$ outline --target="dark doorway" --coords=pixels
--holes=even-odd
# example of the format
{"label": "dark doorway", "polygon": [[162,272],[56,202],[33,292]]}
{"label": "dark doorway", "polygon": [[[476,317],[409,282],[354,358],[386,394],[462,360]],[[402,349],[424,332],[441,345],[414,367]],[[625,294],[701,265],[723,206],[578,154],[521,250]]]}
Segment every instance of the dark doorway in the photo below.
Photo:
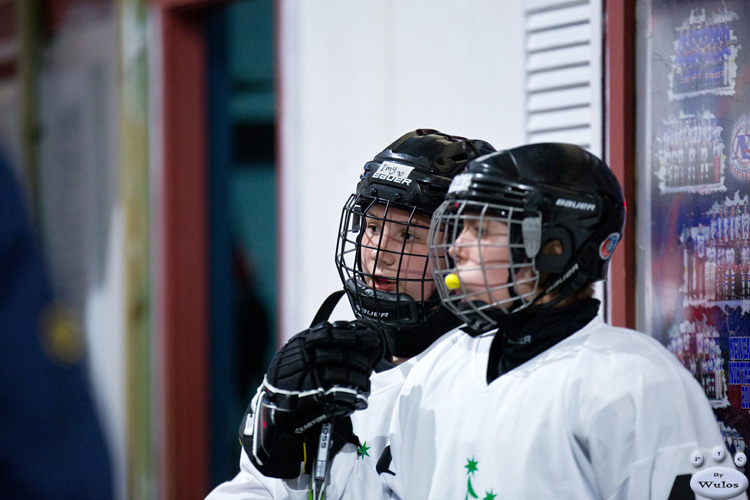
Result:
{"label": "dark doorway", "polygon": [[209,66],[210,194],[210,222],[211,394],[211,474],[212,486],[232,478],[239,470],[240,447],[238,441],[238,430],[244,410],[261,381],[271,355],[276,332],[276,188],[274,50],[273,0],[240,0],[216,10],[208,25]]}

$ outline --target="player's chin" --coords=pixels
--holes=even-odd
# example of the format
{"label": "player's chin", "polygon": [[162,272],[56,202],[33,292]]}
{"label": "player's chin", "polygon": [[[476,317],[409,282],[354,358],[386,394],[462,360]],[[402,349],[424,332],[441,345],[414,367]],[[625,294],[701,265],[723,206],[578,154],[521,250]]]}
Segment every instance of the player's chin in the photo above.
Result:
{"label": "player's chin", "polygon": [[396,287],[395,291],[399,293],[404,293],[416,300],[422,295],[422,289],[420,283],[417,281],[406,280],[402,278],[396,281]]}
{"label": "player's chin", "polygon": [[474,301],[478,300],[483,302],[487,302],[487,299],[490,295],[484,283],[480,283],[461,280],[461,288],[452,291],[452,294],[462,296],[462,301]]}
{"label": "player's chin", "polygon": [[419,301],[423,301],[428,299],[432,297],[436,289],[433,285],[432,287],[425,287],[424,290],[420,287],[417,287],[409,289],[405,289],[405,293],[414,300]]}
{"label": "player's chin", "polygon": [[485,291],[487,286],[486,276],[481,270],[473,269],[463,271],[457,268],[456,273],[464,290],[470,290],[478,292],[481,291]]}
{"label": "player's chin", "polygon": [[469,292],[458,300],[459,307],[480,307],[492,303],[493,299],[490,294],[486,293],[485,289],[483,294],[477,291]]}

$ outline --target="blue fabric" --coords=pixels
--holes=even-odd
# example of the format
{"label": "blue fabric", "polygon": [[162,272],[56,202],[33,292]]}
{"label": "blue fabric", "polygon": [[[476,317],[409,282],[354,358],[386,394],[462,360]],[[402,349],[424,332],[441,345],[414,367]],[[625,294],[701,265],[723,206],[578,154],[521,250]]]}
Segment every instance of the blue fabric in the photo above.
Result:
{"label": "blue fabric", "polygon": [[51,359],[42,347],[43,330],[40,323],[41,314],[53,301],[52,289],[34,239],[26,212],[25,201],[9,165],[0,157],[0,498],[49,499],[107,499],[113,497],[112,474],[110,458],[89,390],[86,367],[83,362],[65,363]]}

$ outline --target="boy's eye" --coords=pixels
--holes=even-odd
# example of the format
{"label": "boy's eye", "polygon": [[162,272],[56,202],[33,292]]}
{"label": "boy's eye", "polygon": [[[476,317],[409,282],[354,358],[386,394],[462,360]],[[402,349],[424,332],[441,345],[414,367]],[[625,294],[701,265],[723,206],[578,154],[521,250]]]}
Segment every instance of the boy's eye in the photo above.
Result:
{"label": "boy's eye", "polygon": [[477,221],[472,221],[468,226],[470,230],[477,234],[483,234],[483,235],[487,233],[489,223],[485,222],[481,223],[481,224]]}

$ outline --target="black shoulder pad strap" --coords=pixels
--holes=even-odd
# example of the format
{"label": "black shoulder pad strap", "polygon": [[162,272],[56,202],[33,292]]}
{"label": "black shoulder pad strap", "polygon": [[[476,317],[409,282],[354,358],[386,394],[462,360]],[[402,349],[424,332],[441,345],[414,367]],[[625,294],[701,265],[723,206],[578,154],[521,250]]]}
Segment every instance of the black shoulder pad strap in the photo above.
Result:
{"label": "black shoulder pad strap", "polygon": [[332,293],[323,303],[320,307],[313,320],[310,326],[310,328],[320,323],[328,320],[332,312],[345,292],[343,290],[339,290]]}

